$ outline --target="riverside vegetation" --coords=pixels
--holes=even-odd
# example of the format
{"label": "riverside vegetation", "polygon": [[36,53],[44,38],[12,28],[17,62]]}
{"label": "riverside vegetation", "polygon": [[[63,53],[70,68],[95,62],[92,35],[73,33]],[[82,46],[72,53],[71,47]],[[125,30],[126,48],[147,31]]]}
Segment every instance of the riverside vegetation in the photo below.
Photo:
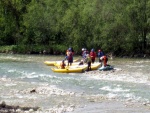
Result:
{"label": "riverside vegetation", "polygon": [[92,47],[96,50],[101,49],[107,53],[112,53],[115,55],[133,55],[137,54],[144,55],[144,54],[149,55],[150,53],[150,0],[122,0],[124,1],[116,0],[70,0],[72,1],[64,0],[4,0],[0,0],[0,52],[23,53],[23,54],[30,53],[38,53],[57,54],[64,53],[68,47],[72,47],[76,50],[76,54],[80,54],[81,48],[84,47],[90,50]]}

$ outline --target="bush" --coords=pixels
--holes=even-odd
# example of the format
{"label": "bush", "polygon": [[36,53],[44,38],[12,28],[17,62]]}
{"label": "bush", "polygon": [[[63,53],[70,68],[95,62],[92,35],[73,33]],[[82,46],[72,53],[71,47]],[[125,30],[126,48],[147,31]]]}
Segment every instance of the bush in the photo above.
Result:
{"label": "bush", "polygon": [[13,48],[16,46],[14,45],[7,46],[9,45],[5,46],[0,46],[0,52],[3,53],[8,53],[13,52]]}

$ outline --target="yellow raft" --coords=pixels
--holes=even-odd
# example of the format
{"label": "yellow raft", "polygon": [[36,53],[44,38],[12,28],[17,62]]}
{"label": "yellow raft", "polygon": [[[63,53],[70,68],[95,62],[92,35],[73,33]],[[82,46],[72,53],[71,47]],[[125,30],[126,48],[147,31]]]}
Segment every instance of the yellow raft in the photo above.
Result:
{"label": "yellow raft", "polygon": [[64,68],[66,69],[55,68],[51,68],[53,72],[62,73],[82,73],[87,69],[87,65],[85,66],[71,66]]}
{"label": "yellow raft", "polygon": [[[100,66],[101,64],[97,62],[93,64],[91,64],[91,70],[97,70]],[[80,66],[78,65],[79,63],[80,62],[78,62],[72,63],[72,66]],[[55,65],[53,66],[60,67],[60,63],[58,62],[53,64]],[[87,66],[87,64],[83,64],[85,65],[80,65],[81,66]]]}
{"label": "yellow raft", "polygon": [[[45,61],[44,64],[46,64],[48,66],[54,66],[54,64],[59,64],[63,61]],[[72,62],[76,62],[80,59],[77,59]]]}
{"label": "yellow raft", "polygon": [[44,64],[46,64],[48,66],[55,66],[53,65],[57,62],[55,61],[45,61]]}
{"label": "yellow raft", "polygon": [[100,66],[102,64],[98,63],[93,63],[95,64],[91,64],[91,70],[97,70]]}

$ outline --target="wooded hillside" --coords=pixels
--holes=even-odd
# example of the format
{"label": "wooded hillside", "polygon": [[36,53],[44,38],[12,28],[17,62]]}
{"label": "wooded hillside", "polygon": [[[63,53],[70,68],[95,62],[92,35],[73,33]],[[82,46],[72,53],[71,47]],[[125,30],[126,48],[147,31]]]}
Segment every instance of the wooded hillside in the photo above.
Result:
{"label": "wooded hillside", "polygon": [[61,52],[65,52],[68,47],[73,47],[76,52],[79,53],[81,52],[81,48],[86,48],[90,50],[93,48],[96,50],[101,49],[107,53],[112,52],[117,55],[122,54],[132,54],[136,53],[149,54],[150,52],[150,0],[0,0],[0,46],[12,46],[11,50],[17,53],[39,52],[43,52],[44,50],[48,53]]}

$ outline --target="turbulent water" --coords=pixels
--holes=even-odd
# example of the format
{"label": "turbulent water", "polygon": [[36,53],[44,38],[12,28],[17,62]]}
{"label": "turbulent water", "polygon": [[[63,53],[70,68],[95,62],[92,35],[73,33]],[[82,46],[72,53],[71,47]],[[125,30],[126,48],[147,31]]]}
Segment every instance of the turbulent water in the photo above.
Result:
{"label": "turbulent water", "polygon": [[4,101],[10,105],[33,106],[39,106],[41,110],[54,111],[58,110],[71,112],[75,108],[83,106],[91,102],[99,102],[102,100],[108,100],[113,99],[119,101],[127,101],[145,103],[150,103],[150,59],[119,59],[115,58],[112,60],[108,60],[109,64],[114,66],[114,70],[110,71],[94,71],[75,74],[77,73],[67,74],[55,73],[51,71],[51,66],[46,66],[43,62],[47,60],[52,61],[56,60],[60,60],[64,58],[63,56],[49,56],[35,55],[37,56],[29,55],[20,55],[0,54],[0,101]]}

